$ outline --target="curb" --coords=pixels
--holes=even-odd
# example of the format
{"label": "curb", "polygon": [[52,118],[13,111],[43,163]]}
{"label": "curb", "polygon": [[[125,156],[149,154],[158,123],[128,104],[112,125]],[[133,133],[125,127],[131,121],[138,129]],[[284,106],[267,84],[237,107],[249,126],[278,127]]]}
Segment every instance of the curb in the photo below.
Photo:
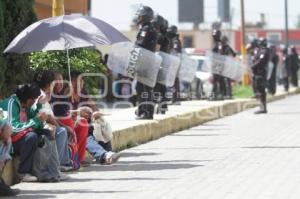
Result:
{"label": "curb", "polygon": [[[225,102],[221,105],[211,107],[197,110],[192,112],[180,114],[162,119],[155,120],[128,128],[120,130],[114,131],[113,146],[114,151],[120,151],[129,148],[158,139],[165,136],[176,132],[194,127],[213,120],[219,119],[223,117],[229,116],[258,106],[260,104],[254,99],[247,99],[245,100],[238,100]],[[300,93],[300,88],[288,93],[283,93],[270,97],[268,97],[267,101],[268,103],[280,100],[285,98],[289,96],[295,95]]]}
{"label": "curb", "polygon": [[[255,107],[259,104],[255,99],[239,99],[232,101],[225,101],[220,105],[213,105],[207,108],[200,108],[194,111],[168,116],[162,119],[157,119],[152,121],[148,121],[144,123],[120,130],[113,131],[114,136],[112,141],[114,150],[119,151],[152,141],[177,132],[183,130],[191,128],[202,124],[211,121],[235,114]],[[18,183],[18,180],[16,175],[18,162],[18,158],[13,158],[13,160],[7,162],[3,171],[2,176],[6,184],[10,185]],[[284,97],[295,95],[300,93],[300,88],[288,93],[282,93],[275,96],[270,97],[266,100],[269,102],[277,101],[286,98]]]}

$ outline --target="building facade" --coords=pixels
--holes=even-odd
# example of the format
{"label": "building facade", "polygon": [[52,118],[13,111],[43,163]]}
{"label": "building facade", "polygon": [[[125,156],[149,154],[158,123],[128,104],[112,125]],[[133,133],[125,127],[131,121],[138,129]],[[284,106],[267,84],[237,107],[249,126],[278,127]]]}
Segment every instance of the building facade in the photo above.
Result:
{"label": "building facade", "polygon": [[[90,14],[91,0],[64,0],[64,2],[65,14],[80,13],[86,15]],[[52,16],[52,0],[35,0],[35,11],[39,20],[42,19],[47,18]]]}

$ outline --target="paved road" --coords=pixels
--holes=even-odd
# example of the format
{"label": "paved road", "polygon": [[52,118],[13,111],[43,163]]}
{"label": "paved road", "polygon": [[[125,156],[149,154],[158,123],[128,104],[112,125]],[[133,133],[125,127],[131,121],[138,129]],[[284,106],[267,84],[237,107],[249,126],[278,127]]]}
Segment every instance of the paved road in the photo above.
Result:
{"label": "paved road", "polygon": [[294,96],[269,105],[269,114],[258,116],[253,115],[253,109],[236,115],[210,122],[200,126],[124,151],[123,157],[118,165],[112,166],[105,166],[93,165],[82,172],[71,175],[72,179],[67,182],[54,184],[24,183],[14,186],[23,190],[23,195],[19,198],[58,198],[79,199],[86,198],[109,199],[119,198],[150,199],[171,199],[175,198],[182,199],[269,199],[300,199],[300,96]]}

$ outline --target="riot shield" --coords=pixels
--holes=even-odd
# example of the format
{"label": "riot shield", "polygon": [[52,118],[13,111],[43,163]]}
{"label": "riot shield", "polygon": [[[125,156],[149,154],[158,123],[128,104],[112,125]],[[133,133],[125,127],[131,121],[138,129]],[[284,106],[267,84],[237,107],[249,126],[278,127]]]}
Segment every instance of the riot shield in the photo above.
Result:
{"label": "riot shield", "polygon": [[180,58],[175,56],[162,52],[157,53],[162,57],[162,61],[161,65],[157,78],[157,82],[166,86],[169,87],[173,86],[175,81],[176,76],[179,68],[180,62]]}
{"label": "riot shield", "polygon": [[196,74],[196,73],[198,66],[198,61],[189,57],[187,54],[181,54],[181,63],[178,72],[177,77],[181,80],[187,82],[192,82]]}
{"label": "riot shield", "polygon": [[267,72],[267,80],[270,80],[273,72],[274,66],[275,65],[271,62],[268,63]]}
{"label": "riot shield", "polygon": [[208,72],[219,75],[224,76],[237,81],[241,81],[242,78],[247,69],[243,64],[237,61],[233,58],[232,57],[226,56],[211,52],[212,51],[207,51],[206,53],[206,57],[204,65],[202,69],[204,72]]}
{"label": "riot shield", "polygon": [[162,60],[160,56],[150,51],[134,45],[133,43],[127,42],[121,42],[113,45],[110,53],[109,54],[108,63],[108,67],[113,71],[127,77],[136,78],[140,82],[150,87],[154,87],[156,83],[158,73]]}

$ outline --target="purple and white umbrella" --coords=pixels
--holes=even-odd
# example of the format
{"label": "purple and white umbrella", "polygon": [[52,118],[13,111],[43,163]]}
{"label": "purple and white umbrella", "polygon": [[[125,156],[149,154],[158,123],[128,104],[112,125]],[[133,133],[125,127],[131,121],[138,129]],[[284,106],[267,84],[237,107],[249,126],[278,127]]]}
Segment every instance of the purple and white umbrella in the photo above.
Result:
{"label": "purple and white umbrella", "polygon": [[18,35],[13,40],[4,51],[4,53],[19,53],[19,54],[31,52],[61,50],[66,50],[68,55],[68,49],[88,47],[99,45],[110,45],[115,43],[129,41],[125,36],[116,29],[102,20],[87,16],[77,15],[65,15],[44,19],[36,22],[26,28]]}

